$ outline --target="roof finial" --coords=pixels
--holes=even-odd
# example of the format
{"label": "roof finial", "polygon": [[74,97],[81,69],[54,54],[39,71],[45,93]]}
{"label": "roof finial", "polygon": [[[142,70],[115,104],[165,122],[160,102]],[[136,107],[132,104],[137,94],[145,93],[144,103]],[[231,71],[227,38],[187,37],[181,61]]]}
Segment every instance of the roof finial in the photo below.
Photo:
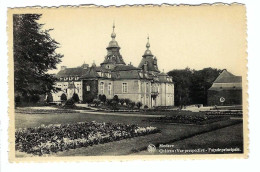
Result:
{"label": "roof finial", "polygon": [[115,21],[113,21],[113,33],[114,31],[115,25]]}
{"label": "roof finial", "polygon": [[116,36],[116,35],[114,31],[115,27],[115,22],[113,20],[113,27],[112,25],[113,31],[111,35],[111,36],[113,40]]}
{"label": "roof finial", "polygon": [[148,50],[150,47],[149,38],[149,34],[148,34],[146,47],[147,47]]}

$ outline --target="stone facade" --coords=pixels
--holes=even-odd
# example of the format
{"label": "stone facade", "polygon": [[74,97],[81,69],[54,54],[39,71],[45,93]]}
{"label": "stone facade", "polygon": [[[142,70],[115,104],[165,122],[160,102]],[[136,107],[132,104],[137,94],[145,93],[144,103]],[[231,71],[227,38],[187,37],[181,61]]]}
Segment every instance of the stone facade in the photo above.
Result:
{"label": "stone facade", "polygon": [[109,43],[104,61],[98,67],[94,63],[90,66],[84,63],[82,66],[74,68],[67,68],[63,66],[61,70],[56,75],[59,80],[55,86],[60,88],[60,92],[54,94],[54,101],[59,101],[60,95],[65,94],[69,100],[74,93],[78,95],[81,102],[90,102],[99,95],[105,95],[107,99],[111,99],[116,95],[120,98],[127,98],[135,102],[141,102],[149,107],[158,106],[174,106],[174,84],[171,77],[158,69],[157,58],[152,53],[150,49],[149,36],[145,52],[138,67],[134,67],[132,64],[126,65],[120,52],[120,47],[115,39],[116,37],[113,25],[113,31],[111,35],[112,40]]}

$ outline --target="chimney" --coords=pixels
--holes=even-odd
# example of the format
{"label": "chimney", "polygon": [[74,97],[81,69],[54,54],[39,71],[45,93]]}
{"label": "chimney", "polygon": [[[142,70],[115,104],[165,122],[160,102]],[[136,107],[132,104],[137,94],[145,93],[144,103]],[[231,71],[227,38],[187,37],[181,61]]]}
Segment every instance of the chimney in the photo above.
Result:
{"label": "chimney", "polygon": [[61,70],[64,70],[68,67],[65,66],[61,66]]}
{"label": "chimney", "polygon": [[83,69],[87,69],[89,66],[89,65],[84,63],[82,66]]}

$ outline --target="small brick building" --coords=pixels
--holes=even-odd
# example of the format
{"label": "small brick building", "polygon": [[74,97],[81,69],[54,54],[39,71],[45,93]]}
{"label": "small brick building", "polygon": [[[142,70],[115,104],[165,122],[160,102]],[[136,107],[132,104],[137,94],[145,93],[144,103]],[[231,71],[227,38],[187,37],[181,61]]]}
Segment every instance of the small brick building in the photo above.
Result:
{"label": "small brick building", "polygon": [[211,86],[208,91],[207,101],[209,106],[213,106],[216,105],[221,106],[238,105],[242,105],[242,77],[240,76],[236,76],[232,74],[225,69],[224,69],[216,79]]}

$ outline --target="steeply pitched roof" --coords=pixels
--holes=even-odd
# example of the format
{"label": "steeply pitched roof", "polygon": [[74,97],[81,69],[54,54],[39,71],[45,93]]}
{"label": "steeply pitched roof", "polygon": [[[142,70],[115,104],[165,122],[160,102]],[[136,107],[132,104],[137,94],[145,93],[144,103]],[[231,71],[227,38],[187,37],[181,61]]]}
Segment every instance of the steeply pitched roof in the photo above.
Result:
{"label": "steeply pitched roof", "polygon": [[226,90],[241,90],[242,88],[242,77],[240,76],[236,76],[229,72],[225,69],[226,70],[223,70],[213,83],[209,90],[219,91]]}
{"label": "steeply pitched roof", "polygon": [[113,70],[114,71],[124,71],[137,70],[141,70],[141,68],[138,68],[131,65],[120,65],[116,66]]}
{"label": "steeply pitched roof", "polygon": [[123,71],[118,71],[112,72],[112,78],[115,79],[139,79],[141,78],[139,73],[141,73],[137,70],[129,70],[131,71],[121,70]]}
{"label": "steeply pitched roof", "polygon": [[153,58],[153,56],[147,56],[143,57],[138,67],[140,68],[144,68],[143,67],[146,62],[147,66],[147,70],[150,71],[154,71],[159,72],[157,65],[156,63],[155,65],[155,62]]}
{"label": "steeply pitched roof", "polygon": [[236,76],[226,70],[223,70],[220,74],[216,79],[214,82],[215,83],[241,83],[242,81],[242,77],[240,76]]}
{"label": "steeply pitched roof", "polygon": [[98,78],[99,76],[96,70],[96,68],[97,67],[93,66],[88,69],[90,70],[88,70],[82,75],[81,79],[94,78]]}
{"label": "steeply pitched roof", "polygon": [[83,69],[82,67],[78,67],[76,68],[67,68],[63,70],[61,70],[57,73],[56,77],[60,78],[61,77],[76,76],[81,76],[89,69]]}

